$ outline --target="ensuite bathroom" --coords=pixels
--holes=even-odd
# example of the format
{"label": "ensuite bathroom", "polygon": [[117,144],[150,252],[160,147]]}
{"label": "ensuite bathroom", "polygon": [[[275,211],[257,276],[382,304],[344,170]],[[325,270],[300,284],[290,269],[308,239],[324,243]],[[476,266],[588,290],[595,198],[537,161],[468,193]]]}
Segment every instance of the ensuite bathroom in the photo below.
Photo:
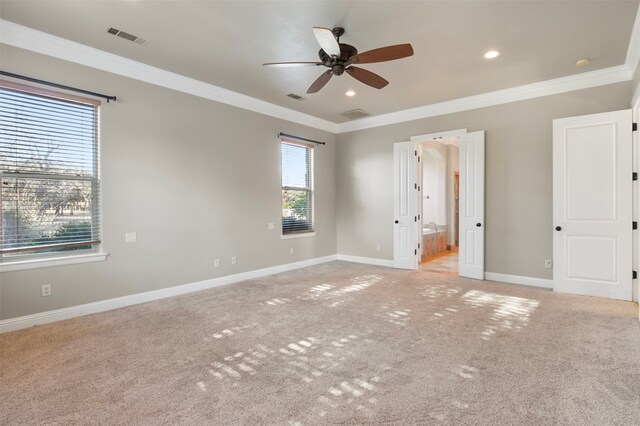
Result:
{"label": "ensuite bathroom", "polygon": [[422,154],[421,158],[422,190],[421,216],[422,222],[422,252],[421,263],[426,264],[449,254],[457,253],[458,243],[459,177],[459,150],[457,137],[424,142],[420,144]]}

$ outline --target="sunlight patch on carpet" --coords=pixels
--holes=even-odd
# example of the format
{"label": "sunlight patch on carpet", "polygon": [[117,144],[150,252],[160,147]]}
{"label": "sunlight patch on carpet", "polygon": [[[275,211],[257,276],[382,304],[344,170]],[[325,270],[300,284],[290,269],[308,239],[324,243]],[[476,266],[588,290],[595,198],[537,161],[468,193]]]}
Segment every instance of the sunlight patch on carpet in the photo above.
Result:
{"label": "sunlight patch on carpet", "polygon": [[462,299],[464,303],[473,308],[492,308],[492,314],[488,318],[496,324],[487,324],[482,332],[481,339],[488,340],[499,330],[520,330],[528,324],[530,316],[540,304],[537,300],[486,292],[478,290],[470,290],[463,295]]}

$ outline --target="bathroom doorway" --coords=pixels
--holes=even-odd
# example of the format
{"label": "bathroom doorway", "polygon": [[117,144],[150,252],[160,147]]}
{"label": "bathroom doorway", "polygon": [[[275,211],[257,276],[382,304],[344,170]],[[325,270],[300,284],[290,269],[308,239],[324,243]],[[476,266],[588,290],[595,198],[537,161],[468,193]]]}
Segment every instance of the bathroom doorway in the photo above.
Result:
{"label": "bathroom doorway", "polygon": [[[393,168],[394,254],[393,267],[403,269],[419,269],[422,255],[432,256],[439,253],[444,237],[444,247],[452,246],[444,250],[450,252],[457,244],[459,248],[458,275],[470,278],[484,280],[484,208],[485,132],[481,130],[468,133],[466,129],[415,136],[409,141],[394,143]],[[427,188],[430,193],[423,193],[422,154],[429,148],[440,156],[442,168],[445,172],[444,178],[437,180],[435,187]],[[456,223],[453,171],[459,171],[458,222],[457,242],[455,228]],[[445,197],[437,197],[438,188],[442,188],[442,181],[445,186]],[[437,208],[425,208],[425,202],[430,203],[433,195]],[[435,242],[423,241],[426,233],[431,238],[435,238]],[[435,211],[438,217],[434,220],[430,213]],[[435,251],[428,251],[431,246],[436,246]]]}
{"label": "bathroom doorway", "polygon": [[[457,273],[458,223],[458,216],[459,154],[458,137],[436,139],[419,143],[420,159],[419,173],[421,186],[420,190],[421,228],[421,255],[419,260],[422,269],[434,267],[439,271],[449,269]],[[448,257],[452,254],[456,256]]]}

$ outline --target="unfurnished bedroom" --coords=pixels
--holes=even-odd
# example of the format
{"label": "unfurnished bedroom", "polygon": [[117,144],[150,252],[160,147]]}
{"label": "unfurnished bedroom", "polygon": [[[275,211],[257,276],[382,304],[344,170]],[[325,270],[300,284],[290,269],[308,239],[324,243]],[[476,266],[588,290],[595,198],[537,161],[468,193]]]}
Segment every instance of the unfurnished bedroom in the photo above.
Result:
{"label": "unfurnished bedroom", "polygon": [[0,423],[10,425],[174,425],[499,424],[636,425],[640,419],[639,210],[640,21],[637,1],[296,1],[0,0]]}

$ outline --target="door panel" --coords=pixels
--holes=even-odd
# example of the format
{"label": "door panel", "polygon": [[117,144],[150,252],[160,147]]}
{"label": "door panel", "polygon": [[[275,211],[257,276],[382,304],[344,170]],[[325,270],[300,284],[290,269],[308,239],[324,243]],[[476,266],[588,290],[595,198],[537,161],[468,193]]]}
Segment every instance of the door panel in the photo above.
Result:
{"label": "door panel", "polygon": [[460,138],[459,204],[460,249],[459,254],[459,275],[477,279],[484,279],[484,194],[485,144],[484,131],[463,134]]}
{"label": "door panel", "polygon": [[631,300],[632,290],[632,167],[631,110],[553,120],[553,197],[554,239],[554,290],[564,292],[626,300]]}
{"label": "door panel", "polygon": [[417,218],[417,167],[418,161],[413,142],[394,143],[394,267],[405,269],[417,269],[418,263],[416,234]]}

